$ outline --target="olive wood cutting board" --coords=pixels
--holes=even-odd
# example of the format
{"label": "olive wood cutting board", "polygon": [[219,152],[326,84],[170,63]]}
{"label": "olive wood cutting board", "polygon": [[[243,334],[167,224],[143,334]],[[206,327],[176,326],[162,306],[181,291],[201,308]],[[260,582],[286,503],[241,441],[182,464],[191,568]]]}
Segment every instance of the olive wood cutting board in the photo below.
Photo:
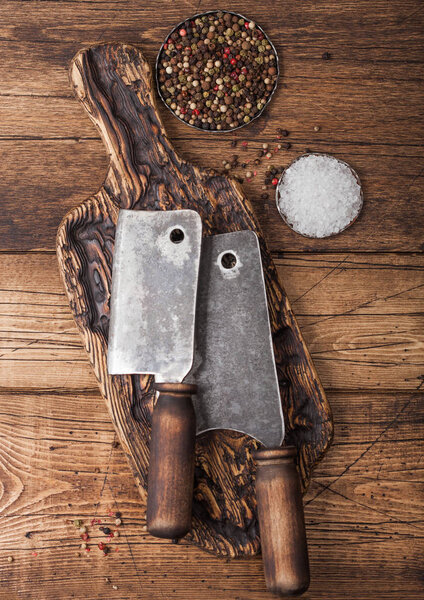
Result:
{"label": "olive wood cutting board", "polygon": [[[92,46],[79,52],[71,63],[70,76],[75,93],[101,134],[110,156],[110,164],[104,183],[99,191],[67,214],[58,229],[57,251],[60,268],[71,309],[124,451],[127,456],[141,494],[145,499],[149,458],[149,442],[154,395],[151,376],[108,376],[106,363],[112,262],[115,230],[119,208],[152,210],[195,209],[201,215],[205,235],[248,229],[254,230],[259,236],[265,275],[276,360],[286,427],[286,441],[298,447],[298,466],[304,490],[308,485],[313,467],[323,456],[331,442],[333,428],[331,410],[300,332],[250,204],[236,181],[210,170],[197,168],[179,157],[168,140],[157,110],[150,67],[137,47],[115,43]],[[236,432],[220,430],[205,433],[197,438],[195,484],[192,529],[185,539],[217,554],[231,556],[255,554],[260,547],[254,485],[255,471],[252,453],[259,445],[252,438]]]}

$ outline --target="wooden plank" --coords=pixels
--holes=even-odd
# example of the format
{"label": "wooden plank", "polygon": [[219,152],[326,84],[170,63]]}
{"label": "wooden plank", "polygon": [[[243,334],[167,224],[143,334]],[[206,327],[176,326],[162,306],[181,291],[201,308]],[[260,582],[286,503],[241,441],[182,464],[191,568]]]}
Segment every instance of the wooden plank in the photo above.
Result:
{"label": "wooden plank", "polygon": [[[69,108],[54,116],[56,134],[67,134],[67,139],[0,139],[0,151],[3,161],[3,176],[0,186],[4,216],[0,224],[0,250],[52,249],[57,228],[65,213],[99,188],[107,170],[107,158],[103,145],[97,137],[97,133],[74,100],[38,98],[39,102],[69,103]],[[420,149],[410,146],[378,145],[368,146],[361,143],[336,143],[330,139],[320,139],[315,146],[316,150],[333,153],[352,164],[364,181],[366,200],[362,214],[357,222],[343,234],[324,240],[310,240],[294,233],[284,224],[276,209],[273,190],[268,190],[269,199],[261,199],[263,180],[268,161],[257,167],[257,176],[250,182],[244,181],[243,187],[251,201],[272,251],[303,250],[325,251],[420,250],[422,245],[421,229],[416,225],[422,220],[421,192],[424,179],[417,170]],[[240,142],[236,149],[231,148],[228,137],[217,139],[212,153],[208,137],[195,140],[184,137],[174,140],[176,149],[187,159],[203,167],[212,166],[220,170],[223,158],[229,160],[236,151],[241,161],[255,159],[262,143],[274,138],[260,134],[256,140],[249,142],[248,152],[243,152]],[[287,165],[303,151],[307,138],[295,138],[296,133],[291,135],[293,149],[279,151],[277,164]],[[69,124],[69,113],[75,111],[78,124],[72,131],[64,131]],[[82,122],[86,128],[85,133],[97,139],[80,139]],[[9,98],[11,109],[8,118],[14,116],[14,98]],[[50,110],[44,109],[44,123],[52,117]],[[239,168],[232,174],[244,177],[246,169]],[[41,120],[36,135],[43,137],[43,124]],[[25,127],[20,132],[25,137],[29,132]],[[27,102],[28,98],[19,98],[19,102]],[[238,140],[244,139],[239,131]]]}
{"label": "wooden plank", "polygon": [[[391,254],[375,255],[347,255],[291,255],[276,260],[282,279],[319,373],[323,377],[324,386],[331,388],[389,388],[392,384],[398,389],[421,388],[423,365],[422,309],[424,296],[423,261],[421,255],[400,256]],[[416,374],[401,372],[407,363]]]}
{"label": "wooden plank", "polygon": [[[384,49],[380,46],[346,45],[319,46],[308,43],[305,35],[301,34],[299,38],[287,41],[278,36],[272,40],[278,46],[284,62],[283,81],[295,86],[298,80],[324,80],[337,84],[377,85],[381,80],[402,83],[412,80],[417,82],[423,75],[422,49],[413,37],[407,36],[397,46]],[[80,41],[75,38],[71,40],[8,40],[0,39],[2,62],[0,66],[0,96],[19,96],[24,95],[58,97],[73,97],[68,80],[68,64],[81,46],[90,42],[88,38]],[[154,63],[161,39],[147,36],[147,32],[131,30],[120,39],[135,45],[139,44],[150,63]],[[323,49],[337,50],[330,62],[323,62],[321,56]],[[303,119],[296,122],[299,128],[305,127],[305,132],[309,133]],[[389,134],[389,127],[384,123],[379,123],[379,127],[387,126]],[[92,37],[91,43],[100,40]],[[410,65],[410,70],[406,70],[406,65]],[[125,13],[126,5],[121,9]],[[113,23],[109,30],[113,30]],[[360,131],[355,133],[361,135]]]}
{"label": "wooden plank", "polygon": [[[424,258],[420,255],[369,254],[317,255],[310,256],[292,254],[276,259],[277,267],[324,386],[329,389],[385,389],[414,390],[421,387],[424,374],[422,312]],[[54,254],[0,254],[0,374],[3,387],[20,388],[97,388],[96,383],[62,289]]]}
{"label": "wooden plank", "polygon": [[[357,48],[393,49],[408,48],[422,40],[420,27],[423,19],[419,0],[406,0],[400,3],[375,0],[371,5],[365,0],[359,0],[353,4],[348,0],[342,0],[336,3],[317,3],[312,0],[304,0],[300,13],[297,0],[289,0],[268,5],[250,2],[234,2],[233,11],[248,11],[248,15],[268,30],[276,43],[283,44],[303,45],[307,39],[316,46],[329,50],[344,42],[343,54],[348,56]],[[37,4],[37,10],[28,2],[5,0],[1,7],[1,22],[0,35],[4,40],[37,42],[47,40],[60,43],[72,41],[91,43],[105,37],[115,39],[120,35],[129,42],[140,40],[153,44],[162,39],[174,24],[192,14],[194,9],[192,3],[184,0],[176,4],[169,4],[164,0],[143,5],[136,0],[127,0],[124,5],[118,7],[115,0],[77,0],[66,2],[55,2],[53,7],[44,3]],[[229,8],[224,1],[218,0],[214,6],[224,9]]]}
{"label": "wooden plank", "polygon": [[[250,141],[249,151],[243,157],[252,159],[263,142],[274,142],[276,126],[290,130],[291,151],[278,154],[278,163],[285,166],[306,149],[331,153],[351,163],[363,181],[366,201],[362,216],[350,230],[330,240],[308,240],[291,232],[279,218],[273,198],[261,200],[261,174],[243,186],[253,203],[272,250],[369,251],[391,250],[412,251],[422,250],[422,236],[417,224],[422,221],[423,163],[422,141],[424,130],[421,93],[423,54],[421,34],[424,15],[417,0],[400,3],[388,2],[342,2],[318,5],[310,0],[302,3],[302,13],[294,0],[282,3],[242,5],[269,31],[282,58],[283,78],[272,103],[262,119],[236,133],[236,138]],[[101,40],[120,39],[141,45],[152,65],[161,40],[171,25],[194,10],[188,1],[172,6],[159,1],[154,8],[131,0],[118,8],[115,2],[71,2],[48,4],[19,3],[8,0],[0,8],[0,45],[2,52],[0,71],[0,151],[4,155],[6,176],[0,184],[0,194],[5,200],[5,223],[1,228],[0,249],[24,249],[51,248],[58,222],[68,208],[86,196],[103,177],[106,161],[97,133],[72,96],[67,77],[68,62],[80,47]],[[228,158],[234,153],[225,134],[215,136],[212,149],[209,136],[187,128],[162,107],[162,115],[169,135],[182,155],[202,166],[222,167],[222,157]],[[94,138],[91,151],[69,145],[69,139]],[[51,138],[58,139],[56,164],[51,158]],[[8,183],[16,177],[16,164],[21,181],[16,189]],[[323,51],[331,51],[332,59],[324,62],[321,57]],[[37,229],[40,215],[45,217],[45,226]],[[13,231],[5,224],[13,220]],[[16,211],[17,196],[22,208]],[[71,187],[64,183],[73,177]],[[78,169],[82,177],[73,176]]]}
{"label": "wooden plank", "polygon": [[0,374],[3,387],[58,388],[97,388],[97,383],[89,365],[75,324],[70,314],[69,306],[61,285],[55,254],[32,254],[6,255],[2,254],[0,258],[1,267],[0,272],[1,306],[0,323]]}
{"label": "wooden plank", "polygon": [[42,140],[10,141],[0,141],[0,154],[5,163],[0,186],[4,218],[0,222],[0,249],[10,248],[18,251],[45,248],[53,250],[57,228],[64,214],[73,207],[80,203],[82,197],[92,194],[99,188],[107,170],[107,159],[100,140],[89,140],[69,139],[58,142]]}
{"label": "wooden plank", "polygon": [[[114,432],[99,393],[4,393],[0,394],[0,465],[3,487],[0,522],[0,562],[4,579],[9,585],[0,591],[0,598],[41,598],[45,600],[83,596],[89,600],[101,597],[123,598],[188,598],[260,600],[271,597],[265,590],[260,557],[230,561],[210,555],[184,543],[176,545],[150,537],[145,530],[145,507],[136,490],[122,450],[114,445]],[[349,599],[363,599],[370,588],[376,598],[419,598],[421,593],[420,566],[422,543],[422,479],[420,472],[423,450],[423,394],[400,395],[333,394],[330,398],[335,420],[335,440],[331,451],[315,472],[313,484],[306,498],[306,516],[312,568],[312,584],[306,599],[324,598],[339,599],[341,589],[349,590]],[[96,545],[106,537],[89,522],[95,516],[115,530],[109,508],[122,513],[121,536],[110,541],[111,554],[105,559]],[[73,519],[82,519],[89,527],[91,553],[79,549],[80,535],[73,525]],[[8,555],[15,560],[7,563]]]}

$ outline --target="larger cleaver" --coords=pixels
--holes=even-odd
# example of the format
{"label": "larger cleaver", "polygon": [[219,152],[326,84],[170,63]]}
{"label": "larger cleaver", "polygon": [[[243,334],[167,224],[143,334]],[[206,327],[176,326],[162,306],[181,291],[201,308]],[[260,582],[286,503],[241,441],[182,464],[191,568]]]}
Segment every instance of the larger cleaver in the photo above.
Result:
{"label": "larger cleaver", "polygon": [[110,374],[154,374],[159,397],[153,412],[148,481],[147,530],[156,537],[177,538],[182,536],[190,530],[194,472],[195,416],[191,396],[196,390],[196,386],[182,382],[193,364],[195,316],[202,229],[200,216],[193,210],[163,211],[145,211],[121,210],[118,218],[113,263],[110,324],[108,346],[108,370]]}
{"label": "larger cleaver", "polygon": [[309,586],[309,566],[300,482],[295,463],[296,448],[292,447],[281,447],[284,437],[284,422],[272,342],[268,310],[258,238],[253,231],[241,231],[204,238],[200,264],[195,343],[195,361],[187,380],[197,383],[198,392],[194,398],[198,433],[214,429],[232,429],[248,434],[261,442],[265,448],[256,453],[257,468],[256,489],[261,542],[267,588],[274,592],[286,595],[302,593]]}

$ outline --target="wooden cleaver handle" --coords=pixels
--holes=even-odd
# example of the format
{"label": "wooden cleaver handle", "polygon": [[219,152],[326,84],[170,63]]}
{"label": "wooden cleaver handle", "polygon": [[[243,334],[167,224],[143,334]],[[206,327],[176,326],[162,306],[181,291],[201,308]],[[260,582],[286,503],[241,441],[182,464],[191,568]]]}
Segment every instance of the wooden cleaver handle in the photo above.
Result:
{"label": "wooden cleaver handle", "polygon": [[159,391],[159,397],[153,411],[150,450],[150,460],[148,477],[147,516],[147,529],[153,536],[172,539],[184,536],[191,529],[191,519],[194,478],[195,444],[196,428],[195,413],[191,397],[196,391],[196,385],[178,383],[155,384],[155,389]]}
{"label": "wooden cleaver handle", "polygon": [[297,595],[306,591],[309,585],[309,565],[302,497],[299,476],[295,465],[296,447],[286,447],[260,450],[254,454],[257,461],[256,491],[262,552],[266,584],[271,592],[281,595]]}

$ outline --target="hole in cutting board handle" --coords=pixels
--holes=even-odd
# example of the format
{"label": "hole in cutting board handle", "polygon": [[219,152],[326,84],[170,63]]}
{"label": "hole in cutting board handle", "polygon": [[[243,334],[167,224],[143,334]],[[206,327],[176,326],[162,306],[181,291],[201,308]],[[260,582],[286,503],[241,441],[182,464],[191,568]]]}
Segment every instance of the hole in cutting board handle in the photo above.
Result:
{"label": "hole in cutting board handle", "polygon": [[237,259],[235,255],[231,252],[227,252],[222,256],[221,261],[222,266],[226,269],[231,269],[235,267],[237,263]]}
{"label": "hole in cutting board handle", "polygon": [[170,239],[173,243],[177,244],[181,243],[184,239],[185,236],[183,231],[178,228],[174,228],[170,233]]}

